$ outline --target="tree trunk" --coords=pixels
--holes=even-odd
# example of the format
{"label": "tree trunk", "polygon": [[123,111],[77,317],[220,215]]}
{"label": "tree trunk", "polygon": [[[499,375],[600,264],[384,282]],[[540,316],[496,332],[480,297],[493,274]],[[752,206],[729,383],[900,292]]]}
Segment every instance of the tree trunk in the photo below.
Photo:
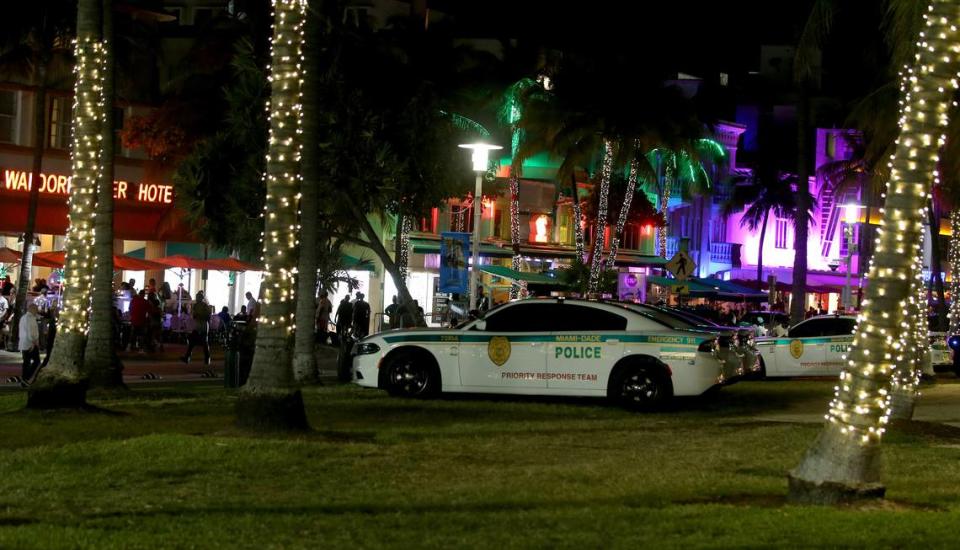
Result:
{"label": "tree trunk", "polygon": [[[762,289],[763,279],[763,249],[765,241],[765,236],[769,215],[769,208],[764,213],[763,223],[759,237],[758,250],[757,274],[758,290]],[[771,288],[767,292],[775,292],[775,289]]]}
{"label": "tree trunk", "polygon": [[115,67],[112,0],[101,0],[103,12],[104,64],[102,93],[104,104],[109,107],[103,109],[102,120],[102,170],[97,185],[97,202],[95,222],[94,247],[95,263],[91,296],[90,327],[84,354],[84,372],[89,379],[91,387],[112,388],[126,388],[122,376],[123,366],[116,352],[113,325],[113,236],[114,200],[113,193],[115,140],[114,123],[114,109],[115,99],[114,71]]}
{"label": "tree trunk", "polygon": [[29,200],[26,225],[23,236],[23,244],[17,284],[17,290],[8,347],[14,351],[18,350],[19,323],[21,316],[26,313],[27,294],[30,287],[32,272],[32,259],[34,251],[35,229],[41,183],[42,161],[46,135],[46,120],[47,74],[46,59],[37,65],[35,77],[37,85],[34,106],[34,137]]}
{"label": "tree trunk", "polygon": [[628,177],[623,204],[620,207],[616,228],[611,240],[611,245],[606,265],[606,269],[614,269],[620,241],[620,236],[622,233],[630,210],[638,176],[638,168],[636,160],[632,160],[630,166],[630,173]]}
{"label": "tree trunk", "polygon": [[102,170],[102,79],[104,67],[104,51],[101,36],[101,0],[79,0],[77,14],[77,37],[75,45],[75,106],[73,120],[72,174],[69,201],[69,222],[65,242],[66,253],[63,298],[57,335],[48,366],[41,370],[30,390],[27,408],[62,408],[79,407],[85,405],[86,385],[82,372],[84,346],[88,328],[91,280],[94,274],[93,253],[94,210],[96,186]]}
{"label": "tree trunk", "polygon": [[949,267],[951,274],[951,299],[949,319],[950,320],[949,331],[950,336],[960,333],[960,209],[955,209],[950,214],[951,234],[948,252]]}
{"label": "tree trunk", "polygon": [[[379,258],[383,264],[385,269],[394,280],[401,300],[401,304],[411,304],[413,300],[411,295],[396,263],[390,256],[383,244],[379,235],[366,216],[352,200],[349,196],[342,196],[343,200],[366,237],[366,241],[362,241],[362,245],[371,249]],[[425,322],[418,312],[412,312],[417,318],[417,326],[425,326]]]}
{"label": "tree trunk", "polygon": [[577,257],[580,262],[584,261],[584,235],[582,223],[582,212],[577,183],[575,174],[571,174],[571,192],[574,223],[574,234]]}
{"label": "tree trunk", "polygon": [[[519,216],[519,180],[517,175],[512,174],[509,180],[510,194],[510,214],[512,255],[512,268],[518,272],[521,268],[520,239]],[[513,299],[520,297],[522,286],[520,281],[513,281],[511,285],[510,296]]]}
{"label": "tree trunk", "polygon": [[300,430],[308,428],[302,396],[294,377],[292,352],[295,328],[294,322],[296,281],[294,276],[299,257],[296,233],[289,229],[297,224],[297,195],[301,187],[300,175],[301,127],[300,105],[301,97],[301,64],[303,45],[303,29],[306,7],[306,0],[277,0],[274,9],[274,26],[271,57],[270,133],[266,172],[266,193],[263,252],[266,272],[262,285],[263,296],[261,313],[258,319],[256,346],[248,382],[241,389],[237,407],[238,423],[241,427],[268,430]]}
{"label": "tree trunk", "polygon": [[906,346],[900,351],[891,380],[889,417],[893,420],[908,420],[912,418],[919,395],[918,386],[921,373],[924,365],[929,363],[929,342],[926,309],[926,291],[922,275],[922,252],[923,248],[922,244],[917,249],[920,254],[915,256],[911,278],[911,296],[905,321],[907,325],[905,335]]}
{"label": "tree trunk", "polygon": [[[942,265],[942,252],[940,244],[940,214],[934,203],[930,201],[928,209],[929,226],[931,238],[931,265],[930,286],[936,293],[936,302],[935,309],[937,322],[934,328],[938,331],[945,331],[948,325],[947,312],[943,280],[941,273]],[[924,307],[922,315],[926,318],[928,308]]]}
{"label": "tree trunk", "polygon": [[932,145],[932,136],[941,136],[948,122],[952,93],[951,80],[957,72],[958,65],[951,50],[960,42],[956,28],[951,26],[960,16],[960,3],[956,0],[932,0],[925,31],[926,48],[919,48],[910,92],[902,94],[904,105],[900,136],[895,150],[881,225],[866,288],[866,297],[836,395],[829,408],[826,425],[799,465],[789,474],[790,496],[794,502],[831,503],[882,496],[885,491],[880,479],[880,442],[889,413],[888,396],[891,376],[898,360],[897,346],[901,349],[906,343],[902,328],[912,295],[913,260],[920,244],[925,221],[923,212],[937,166],[938,147]]}
{"label": "tree trunk", "polygon": [[604,237],[607,220],[609,185],[613,168],[613,144],[607,139],[604,144],[605,149],[601,175],[600,192],[598,210],[595,225],[593,249],[591,255],[591,264],[588,288],[589,293],[595,293],[598,287],[601,274]]}
{"label": "tree trunk", "polygon": [[807,250],[809,230],[809,206],[808,143],[808,126],[809,104],[808,92],[805,84],[800,84],[797,111],[797,202],[794,220],[794,244],[795,256],[792,277],[792,291],[790,312],[792,325],[803,320],[805,315],[806,281],[808,266]]}
{"label": "tree trunk", "polygon": [[[295,308],[295,335],[293,368],[296,381],[304,385],[319,382],[319,372],[316,360],[316,344],[315,331],[317,307],[316,301],[318,258],[319,188],[322,171],[318,151],[320,125],[319,120],[320,108],[318,51],[313,46],[304,49],[304,65],[306,73],[303,85],[302,116],[302,137],[304,145],[302,160],[302,178],[300,192],[300,228],[299,263],[297,269],[297,300]],[[308,14],[305,25],[305,42],[310,45],[319,43],[322,21],[317,14]]]}
{"label": "tree trunk", "polygon": [[672,179],[673,170],[668,166],[665,170],[664,183],[661,194],[660,201],[661,204],[660,211],[664,219],[665,224],[657,229],[657,235],[659,254],[662,258],[666,258],[667,252],[667,238],[668,224],[666,223],[668,212],[668,206],[673,182]]}

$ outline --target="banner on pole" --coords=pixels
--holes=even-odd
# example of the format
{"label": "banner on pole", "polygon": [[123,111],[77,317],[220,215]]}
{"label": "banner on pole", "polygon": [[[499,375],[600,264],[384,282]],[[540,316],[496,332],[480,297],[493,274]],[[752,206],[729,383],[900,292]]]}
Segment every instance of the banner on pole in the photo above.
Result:
{"label": "banner on pole", "polygon": [[468,293],[468,262],[471,233],[443,232],[441,236],[440,250],[439,291],[447,293]]}

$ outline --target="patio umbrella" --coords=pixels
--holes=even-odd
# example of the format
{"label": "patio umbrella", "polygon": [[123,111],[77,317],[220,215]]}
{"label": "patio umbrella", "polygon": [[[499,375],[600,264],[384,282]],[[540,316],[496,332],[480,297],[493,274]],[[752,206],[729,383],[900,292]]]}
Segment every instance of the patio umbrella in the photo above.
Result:
{"label": "patio umbrella", "polygon": [[21,253],[15,250],[11,249],[7,247],[0,247],[0,263],[15,264],[20,262]]}
{"label": "patio umbrella", "polygon": [[217,266],[209,269],[214,269],[222,271],[235,271],[239,272],[244,271],[260,271],[263,269],[234,258],[222,258],[220,259],[206,260],[209,264]]}
{"label": "patio umbrella", "polygon": [[190,257],[184,255],[178,254],[152,260],[157,263],[162,264],[167,267],[186,269],[212,269],[216,270],[221,268],[216,267],[210,260],[204,260]]}
{"label": "patio umbrella", "polygon": [[35,267],[43,267],[56,269],[64,267],[65,259],[65,251],[49,251],[47,252],[38,252],[33,255],[32,264]]}
{"label": "patio umbrella", "polygon": [[[114,255],[113,260],[114,270],[120,270],[135,271],[164,270],[168,266],[151,260],[145,260],[123,255]],[[51,251],[49,252],[41,252],[34,255],[34,265],[39,265],[42,267],[63,267],[65,263],[65,251]],[[43,262],[42,266],[39,262]]]}

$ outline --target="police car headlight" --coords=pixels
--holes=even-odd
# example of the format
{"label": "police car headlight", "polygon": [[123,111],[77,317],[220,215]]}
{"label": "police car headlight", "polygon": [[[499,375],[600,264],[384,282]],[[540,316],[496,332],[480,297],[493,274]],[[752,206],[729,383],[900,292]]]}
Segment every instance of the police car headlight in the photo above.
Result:
{"label": "police car headlight", "polygon": [[954,350],[960,349],[960,335],[953,335],[948,338],[947,343],[950,348]]}
{"label": "police car headlight", "polygon": [[376,353],[380,351],[380,347],[376,344],[371,342],[361,342],[354,345],[353,355],[360,355],[371,354]]}

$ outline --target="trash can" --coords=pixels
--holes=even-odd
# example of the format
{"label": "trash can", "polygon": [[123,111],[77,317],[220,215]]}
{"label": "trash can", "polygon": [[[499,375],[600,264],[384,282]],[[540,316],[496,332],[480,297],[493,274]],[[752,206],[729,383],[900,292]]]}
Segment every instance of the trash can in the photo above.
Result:
{"label": "trash can", "polygon": [[256,325],[243,322],[234,322],[227,334],[224,379],[225,388],[237,388],[243,386],[246,382],[251,369],[256,340]]}

